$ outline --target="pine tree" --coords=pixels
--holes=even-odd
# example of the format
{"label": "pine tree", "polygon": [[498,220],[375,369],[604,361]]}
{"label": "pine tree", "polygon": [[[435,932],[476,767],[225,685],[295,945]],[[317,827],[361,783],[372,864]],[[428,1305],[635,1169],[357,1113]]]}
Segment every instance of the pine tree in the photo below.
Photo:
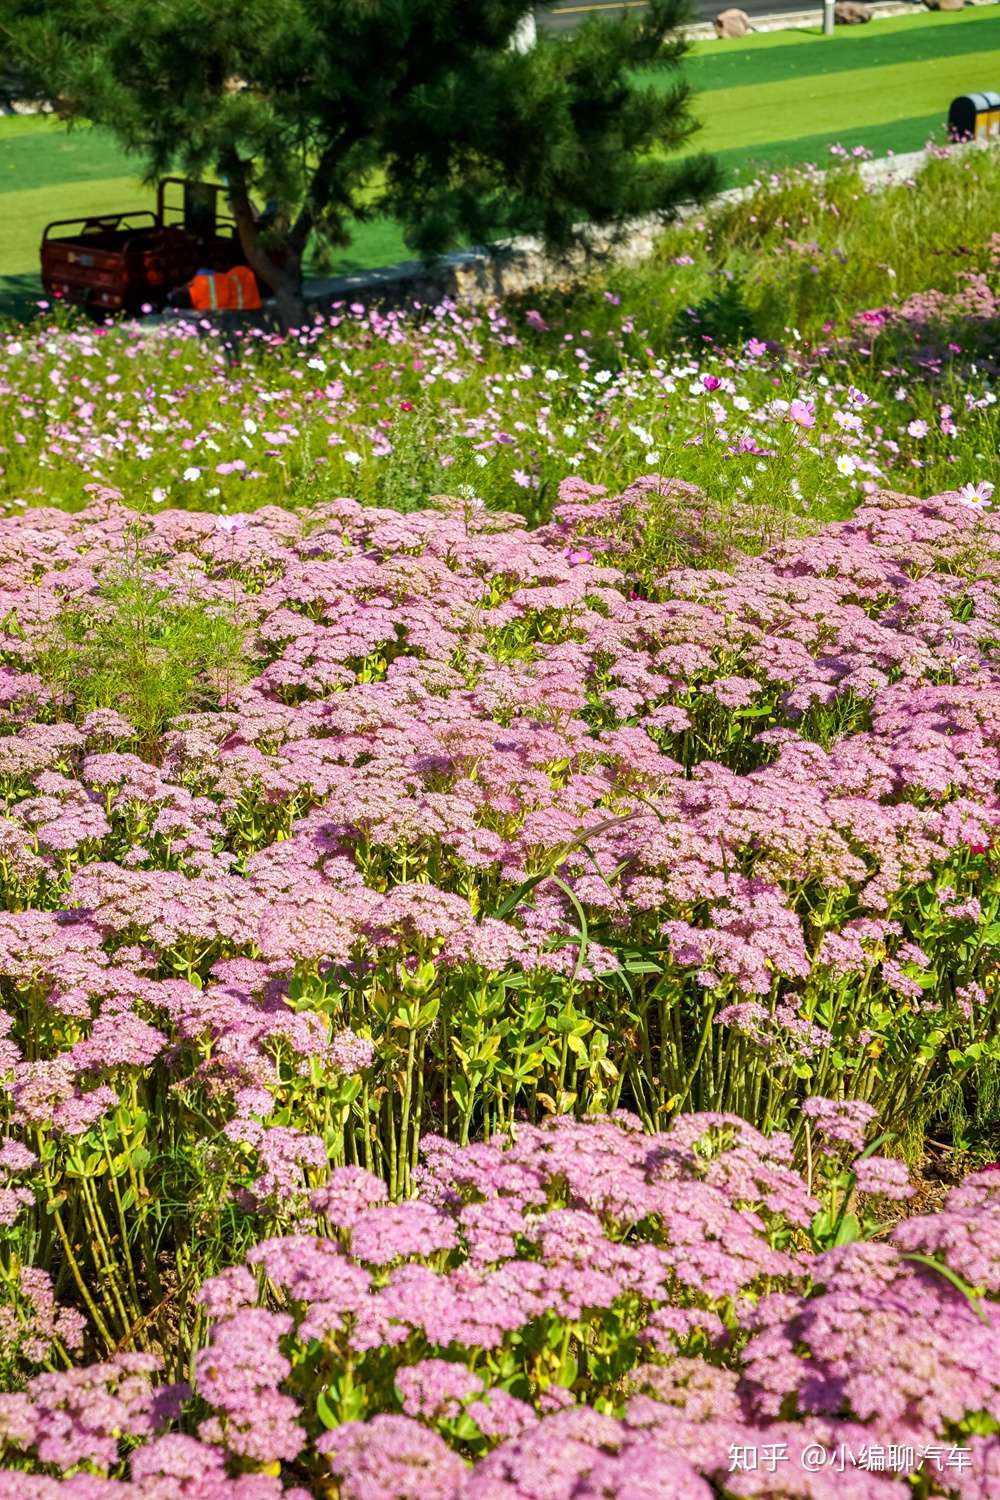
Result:
{"label": "pine tree", "polygon": [[[0,0],[0,38],[8,65],[19,67],[66,118],[102,124],[139,160],[151,180],[172,171],[225,177],[246,261],[275,290],[288,319],[301,310],[302,265],[306,247],[347,245],[353,224],[376,215],[397,219],[412,250],[427,260],[461,244],[483,245],[517,233],[534,234],[557,251],[579,243],[580,222],[613,227],[640,213],[669,213],[680,202],[702,197],[716,186],[716,166],[705,156],[668,158],[694,131],[687,86],[675,71],[686,45],[675,33],[688,0],[651,0],[643,14],[614,22],[591,20],[572,35],[544,36],[526,50],[510,43],[535,6],[528,0],[152,0]],[[258,225],[252,201],[272,204],[265,229]]]}

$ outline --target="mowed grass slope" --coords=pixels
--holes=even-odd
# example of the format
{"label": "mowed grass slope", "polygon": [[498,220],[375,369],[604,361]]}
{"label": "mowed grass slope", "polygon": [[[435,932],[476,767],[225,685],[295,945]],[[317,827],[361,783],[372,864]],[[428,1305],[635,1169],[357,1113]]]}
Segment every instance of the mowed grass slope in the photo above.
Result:
{"label": "mowed grass slope", "polygon": [[[954,14],[908,16],[878,21],[863,29],[844,28],[828,39],[811,30],[752,35],[739,41],[697,43],[684,68],[698,94],[694,109],[703,126],[690,148],[717,153],[729,180],[738,181],[759,166],[773,167],[826,159],[830,144],[864,145],[877,152],[915,150],[931,136],[942,140],[949,103],[957,93],[1000,86],[1000,8],[979,7]],[[39,242],[48,220],[153,206],[154,194],[139,179],[140,164],[125,155],[106,132],[85,128],[70,131],[50,118],[0,118],[0,311],[20,310],[36,295]],[[354,244],[333,262],[332,271],[348,271],[405,258],[409,254],[397,225],[380,219],[359,226]],[[672,75],[651,71],[641,79],[651,88],[670,87]]]}
{"label": "mowed grass slope", "polygon": [[685,65],[687,74],[698,91],[790,80],[795,77],[831,76],[836,73],[907,63],[936,62],[946,58],[970,56],[996,44],[989,37],[1000,30],[1000,10],[989,7],[972,7],[961,12],[932,15],[925,13],[884,18],[862,27],[839,27],[832,38],[823,38],[819,27],[768,33],[752,33],[744,39],[697,42]]}

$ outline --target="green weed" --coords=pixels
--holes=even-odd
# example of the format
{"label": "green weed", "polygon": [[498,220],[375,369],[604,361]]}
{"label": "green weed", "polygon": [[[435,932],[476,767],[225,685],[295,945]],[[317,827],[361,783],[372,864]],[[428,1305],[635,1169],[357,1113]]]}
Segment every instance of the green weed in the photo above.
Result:
{"label": "green weed", "polygon": [[182,713],[228,707],[247,673],[244,637],[231,602],[179,594],[159,578],[154,559],[146,550],[146,531],[141,521],[125,528],[122,559],[114,570],[103,574],[88,593],[69,600],[52,625],[50,645],[38,656],[37,671],[77,720],[98,708],[114,708],[132,723],[141,749],[151,750],[171,721]]}

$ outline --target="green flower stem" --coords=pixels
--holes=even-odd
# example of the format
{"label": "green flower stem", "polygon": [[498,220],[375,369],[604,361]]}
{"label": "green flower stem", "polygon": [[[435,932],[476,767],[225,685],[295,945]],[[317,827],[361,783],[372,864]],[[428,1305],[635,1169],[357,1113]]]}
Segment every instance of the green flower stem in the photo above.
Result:
{"label": "green flower stem", "polygon": [[392,1180],[394,1196],[402,1196],[408,1186],[410,1151],[409,1140],[410,1120],[416,1051],[416,1028],[410,1028],[408,1034],[407,1053],[401,1113],[398,1154]]}
{"label": "green flower stem", "polygon": [[715,1003],[708,1004],[696,1053],[674,1108],[679,1112],[683,1109],[697,1077],[703,1056],[710,1040],[715,1012]]}
{"label": "green flower stem", "polygon": [[124,1290],[117,1260],[111,1247],[111,1238],[92,1183],[85,1175],[80,1178],[85,1216],[89,1222],[93,1252],[98,1265],[103,1261],[103,1276],[117,1310],[123,1328],[128,1328],[135,1317],[141,1316],[140,1309],[135,1305],[130,1309],[126,1307]]}
{"label": "green flower stem", "polygon": [[55,1206],[53,1185],[47,1171],[44,1178],[53,1220],[61,1243],[68,1267],[82,1299],[99,1334],[109,1348],[113,1347],[115,1342],[101,1313],[90,1293],[75,1256],[61,1216],[59,1208]]}
{"label": "green flower stem", "polygon": [[[135,1307],[140,1305],[140,1298],[135,1270],[129,1242],[129,1229],[114,1167],[114,1163],[103,1120],[100,1127],[102,1142],[112,1196],[114,1200],[119,1230],[120,1241],[130,1293]],[[126,1148],[126,1156],[130,1155]]]}

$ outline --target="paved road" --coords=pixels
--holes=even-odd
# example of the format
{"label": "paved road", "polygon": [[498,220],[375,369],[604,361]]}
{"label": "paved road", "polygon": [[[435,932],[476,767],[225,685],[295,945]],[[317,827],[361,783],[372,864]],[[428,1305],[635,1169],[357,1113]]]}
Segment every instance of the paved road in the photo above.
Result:
{"label": "paved road", "polygon": [[[557,0],[551,9],[540,10],[538,14],[538,27],[555,31],[571,29],[589,15],[604,14],[609,18],[619,16],[627,10],[642,9],[645,0]],[[798,12],[810,7],[810,0],[692,0],[692,21],[709,21],[721,10],[735,3],[750,16]],[[816,0],[817,23],[822,16],[822,0]]]}

